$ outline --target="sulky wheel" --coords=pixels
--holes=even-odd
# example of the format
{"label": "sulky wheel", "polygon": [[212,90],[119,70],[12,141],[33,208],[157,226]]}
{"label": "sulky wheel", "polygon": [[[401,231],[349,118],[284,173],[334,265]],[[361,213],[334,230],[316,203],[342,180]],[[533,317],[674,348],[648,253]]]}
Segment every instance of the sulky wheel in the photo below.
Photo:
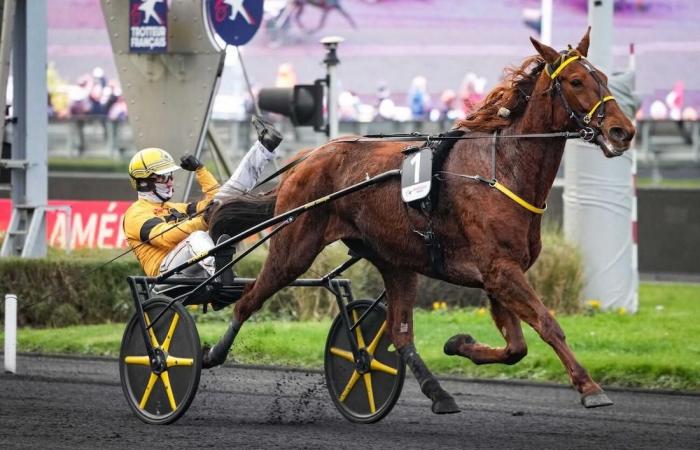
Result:
{"label": "sulky wheel", "polygon": [[[199,336],[193,319],[180,303],[176,301],[149,331],[149,336],[159,361],[153,366],[149,360],[143,336],[136,313],[130,320],[125,330],[122,341],[119,362],[121,384],[128,403],[138,418],[149,424],[169,424],[176,420],[186,412],[197,391],[201,370],[201,353]],[[171,299],[161,295],[142,303],[147,325],[165,308]]]}
{"label": "sulky wheel", "polygon": [[[348,420],[358,423],[370,423],[377,422],[390,412],[400,396],[405,376],[405,366],[400,356],[391,344],[387,330],[386,309],[382,304],[378,304],[352,332],[357,340],[360,351],[360,358],[356,361],[351,351],[346,328],[340,314],[332,323],[327,340],[324,358],[325,376],[330,395],[336,407]],[[350,303],[347,307],[351,321],[355,323],[370,306],[373,301],[359,300]]]}

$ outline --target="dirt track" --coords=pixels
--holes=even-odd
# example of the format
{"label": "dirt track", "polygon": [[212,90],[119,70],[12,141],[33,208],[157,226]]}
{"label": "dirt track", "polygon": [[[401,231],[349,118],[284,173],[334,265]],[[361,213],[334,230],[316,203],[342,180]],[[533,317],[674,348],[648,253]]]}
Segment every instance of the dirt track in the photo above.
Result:
{"label": "dirt track", "polygon": [[595,410],[586,410],[578,404],[578,395],[569,387],[533,386],[505,383],[444,380],[443,385],[454,395],[462,409],[460,414],[445,416],[432,415],[428,400],[421,395],[415,382],[408,378],[400,401],[389,416],[376,425],[355,425],[344,420],[331,404],[321,373],[277,370],[231,366],[203,372],[199,392],[187,414],[172,426],[146,426],[134,417],[127,406],[120,388],[116,361],[23,356],[18,361],[19,375],[0,375],[0,448],[182,448],[205,447],[280,448],[545,448],[612,448],[697,449],[700,441],[700,395],[674,395],[608,390],[616,406]]}

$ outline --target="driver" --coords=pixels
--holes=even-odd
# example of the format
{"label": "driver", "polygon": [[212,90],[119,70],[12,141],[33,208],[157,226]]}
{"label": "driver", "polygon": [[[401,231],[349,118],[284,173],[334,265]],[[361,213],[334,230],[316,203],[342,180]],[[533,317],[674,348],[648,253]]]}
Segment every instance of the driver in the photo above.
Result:
{"label": "driver", "polygon": [[[258,138],[244,157],[230,178],[221,186],[196,157],[190,154],[183,155],[179,167],[169,153],[159,148],[145,148],[134,154],[128,166],[132,185],[138,194],[138,200],[127,209],[123,223],[126,239],[147,275],[155,276],[179,265],[196,255],[211,249],[215,245],[207,232],[206,211],[210,204],[230,195],[246,192],[253,188],[264,167],[274,157],[273,153],[282,140],[282,135],[269,123],[254,116],[253,121]],[[173,181],[173,172],[180,169],[194,172],[204,195],[203,199],[197,202],[185,203],[170,202],[174,192]],[[201,276],[212,275],[215,271],[213,258],[209,257],[183,270],[181,274],[189,276]],[[193,219],[189,217],[199,212]]]}

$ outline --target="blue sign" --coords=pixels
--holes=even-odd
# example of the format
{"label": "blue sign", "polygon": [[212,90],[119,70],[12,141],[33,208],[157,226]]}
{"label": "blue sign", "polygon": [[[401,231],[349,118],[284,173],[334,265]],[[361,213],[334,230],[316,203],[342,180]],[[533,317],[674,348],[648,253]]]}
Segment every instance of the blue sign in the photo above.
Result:
{"label": "blue sign", "polygon": [[163,53],[167,51],[167,16],[168,8],[166,0],[129,0],[129,46],[130,52],[137,53]]}
{"label": "blue sign", "polygon": [[216,33],[228,44],[238,46],[243,45],[250,41],[260,27],[263,17],[263,0],[206,0],[209,21]]}

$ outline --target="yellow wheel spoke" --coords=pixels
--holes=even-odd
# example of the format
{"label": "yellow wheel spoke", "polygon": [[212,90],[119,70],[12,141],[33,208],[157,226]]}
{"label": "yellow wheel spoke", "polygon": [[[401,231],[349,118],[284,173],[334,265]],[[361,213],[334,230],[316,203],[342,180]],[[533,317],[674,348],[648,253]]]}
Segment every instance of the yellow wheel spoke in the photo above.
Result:
{"label": "yellow wheel spoke", "polygon": [[124,362],[127,364],[135,365],[139,365],[150,366],[150,361],[148,356],[144,356],[128,356],[124,358]]}
{"label": "yellow wheel spoke", "polygon": [[[154,333],[153,328],[148,328],[148,332],[151,340],[151,345],[155,348],[159,347],[159,344]],[[150,327],[151,323],[148,314],[144,312],[145,320],[147,326]]]}
{"label": "yellow wheel spoke", "polygon": [[353,372],[349,381],[345,388],[339,397],[339,399],[341,402],[345,400],[353,388],[360,377],[359,373],[355,370]]}
{"label": "yellow wheel spoke", "polygon": [[385,331],[387,326],[387,322],[385,321],[384,321],[381,326],[377,333],[368,347],[367,350],[370,355],[373,355],[379,343],[379,342]]}
{"label": "yellow wheel spoke", "polygon": [[368,372],[363,375],[364,380],[367,393],[370,411],[371,413],[375,413],[376,411],[372,385],[372,381],[371,374]]}
{"label": "yellow wheel spoke", "polygon": [[[355,328],[357,338],[358,348],[364,348],[365,346],[364,338],[363,337],[360,325]],[[353,319],[356,324],[358,320],[357,311],[357,310],[353,309],[352,314],[353,312]]]}
{"label": "yellow wheel spoke", "polygon": [[163,350],[167,352],[171,343],[174,332],[179,320],[179,314],[175,313],[173,317],[172,321],[166,336],[162,344]]}
{"label": "yellow wheel spoke", "polygon": [[166,371],[161,374],[161,378],[171,407],[174,412],[177,407],[177,405],[172,391],[172,387],[169,378],[168,372]]}
{"label": "yellow wheel spoke", "polygon": [[144,409],[147,403],[153,388],[158,378],[157,374],[151,373],[149,380],[148,379],[147,385],[141,400],[139,404],[139,409]]}
{"label": "yellow wheel spoke", "polygon": [[351,352],[343,350],[340,349],[335,347],[331,347],[330,349],[330,353],[334,355],[342,358],[353,363],[355,363],[354,357],[353,356]]}
{"label": "yellow wheel spoke", "polygon": [[166,364],[168,368],[175,366],[191,366],[195,363],[194,362],[193,358],[183,358],[175,357],[168,355],[167,359],[166,360]]}
{"label": "yellow wheel spoke", "polygon": [[371,362],[370,367],[373,371],[374,370],[386,373],[392,375],[396,376],[398,374],[398,370],[391,367],[387,365],[382,363],[375,359],[374,358]]}

